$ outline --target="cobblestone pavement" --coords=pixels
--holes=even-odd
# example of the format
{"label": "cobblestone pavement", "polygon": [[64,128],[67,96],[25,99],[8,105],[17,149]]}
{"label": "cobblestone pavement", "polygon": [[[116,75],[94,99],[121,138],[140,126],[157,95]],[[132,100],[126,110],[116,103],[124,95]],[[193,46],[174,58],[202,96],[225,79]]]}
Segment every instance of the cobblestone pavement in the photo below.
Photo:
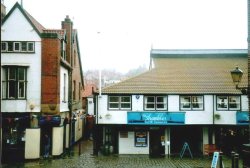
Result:
{"label": "cobblestone pavement", "polygon": [[[187,158],[180,159],[179,157],[163,158],[151,158],[147,155],[114,155],[106,156],[100,155],[96,157],[92,155],[93,150],[92,145],[92,141],[81,141],[80,143],[76,144],[70,154],[64,154],[59,158],[41,159],[38,161],[31,161],[21,164],[3,165],[3,168],[46,168],[106,168],[211,168],[211,163],[212,157],[203,157],[191,159]],[[231,163],[230,158],[223,157],[224,168],[231,168]],[[242,163],[240,160],[240,168],[242,167]]]}

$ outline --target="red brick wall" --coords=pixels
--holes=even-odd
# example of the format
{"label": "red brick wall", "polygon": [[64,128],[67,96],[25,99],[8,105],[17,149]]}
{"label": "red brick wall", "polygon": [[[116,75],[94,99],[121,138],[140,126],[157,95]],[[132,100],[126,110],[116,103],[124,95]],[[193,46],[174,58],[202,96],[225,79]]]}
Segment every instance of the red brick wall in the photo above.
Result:
{"label": "red brick wall", "polygon": [[42,112],[45,113],[52,114],[59,113],[60,97],[60,56],[61,58],[60,51],[60,39],[56,38],[43,38],[42,41],[42,91],[41,96]]}

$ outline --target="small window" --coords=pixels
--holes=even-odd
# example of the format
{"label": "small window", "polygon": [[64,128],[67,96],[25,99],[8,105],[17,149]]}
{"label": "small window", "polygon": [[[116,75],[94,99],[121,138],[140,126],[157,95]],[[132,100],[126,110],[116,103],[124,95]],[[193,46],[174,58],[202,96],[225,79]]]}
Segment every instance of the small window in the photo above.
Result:
{"label": "small window", "polygon": [[1,50],[2,52],[6,52],[7,50],[7,42],[1,42]]}
{"label": "small window", "polygon": [[14,42],[14,51],[17,52],[18,51],[19,53],[20,49],[20,42]]}
{"label": "small window", "polygon": [[8,42],[8,52],[13,52],[14,49],[13,42]]}
{"label": "small window", "polygon": [[27,50],[27,42],[21,42],[21,50],[22,52],[26,52]]}
{"label": "small window", "polygon": [[34,52],[34,43],[33,42],[29,42],[27,43],[28,47],[28,52]]}
{"label": "small window", "polygon": [[240,107],[241,103],[240,96],[217,96],[217,110],[240,110]]}
{"label": "small window", "polygon": [[109,109],[119,109],[119,97],[117,96],[110,96],[109,99]]}
{"label": "small window", "polygon": [[203,96],[180,96],[180,104],[181,108],[179,109],[184,110],[203,110]]}
{"label": "small window", "polygon": [[131,97],[129,96],[109,96],[109,109],[118,109],[122,110],[131,109]]}
{"label": "small window", "polygon": [[167,110],[167,96],[145,96],[144,99],[144,106],[145,110]]}

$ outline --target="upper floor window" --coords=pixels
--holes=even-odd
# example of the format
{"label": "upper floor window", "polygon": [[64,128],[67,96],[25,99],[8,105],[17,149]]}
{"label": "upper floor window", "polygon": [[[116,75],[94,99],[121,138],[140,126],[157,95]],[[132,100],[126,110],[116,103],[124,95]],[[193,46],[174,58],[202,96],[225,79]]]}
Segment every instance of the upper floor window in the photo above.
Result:
{"label": "upper floor window", "polygon": [[2,41],[1,44],[1,51],[4,52],[23,52],[21,53],[26,52],[27,53],[34,52],[35,52],[35,46],[34,48],[35,43],[34,42],[20,41]]}
{"label": "upper floor window", "polygon": [[117,109],[118,110],[130,110],[131,108],[131,96],[109,96],[108,108],[113,110]]}
{"label": "upper floor window", "polygon": [[26,67],[10,66],[9,67],[5,67],[3,68],[2,77],[3,81],[2,82],[2,94],[3,99],[25,99],[26,97],[26,93],[27,77],[27,69]]}
{"label": "upper floor window", "polygon": [[240,96],[217,96],[217,110],[240,110],[240,105],[241,103]]}
{"label": "upper floor window", "polygon": [[145,96],[144,99],[144,109],[147,110],[167,110],[167,96]]}
{"label": "upper floor window", "polygon": [[203,110],[203,96],[180,96],[180,110]]}
{"label": "upper floor window", "polygon": [[62,60],[66,60],[66,46],[64,41],[62,39],[61,44],[61,57],[64,59]]}

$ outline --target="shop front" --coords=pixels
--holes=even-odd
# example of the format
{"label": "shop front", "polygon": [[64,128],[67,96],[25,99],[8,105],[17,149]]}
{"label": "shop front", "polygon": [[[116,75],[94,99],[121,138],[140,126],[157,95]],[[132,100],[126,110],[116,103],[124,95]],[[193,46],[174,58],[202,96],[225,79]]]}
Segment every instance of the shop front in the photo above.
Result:
{"label": "shop front", "polygon": [[2,161],[3,163],[24,161],[25,147],[25,134],[26,128],[30,128],[30,117],[29,113],[3,113],[2,116],[3,116],[2,125],[3,125],[2,132],[2,155]]}
{"label": "shop front", "polygon": [[170,125],[185,125],[185,112],[127,112],[127,125],[119,129],[119,134],[118,138],[119,144],[118,148],[119,154],[149,154],[150,157],[163,157],[167,154],[170,154]]}

